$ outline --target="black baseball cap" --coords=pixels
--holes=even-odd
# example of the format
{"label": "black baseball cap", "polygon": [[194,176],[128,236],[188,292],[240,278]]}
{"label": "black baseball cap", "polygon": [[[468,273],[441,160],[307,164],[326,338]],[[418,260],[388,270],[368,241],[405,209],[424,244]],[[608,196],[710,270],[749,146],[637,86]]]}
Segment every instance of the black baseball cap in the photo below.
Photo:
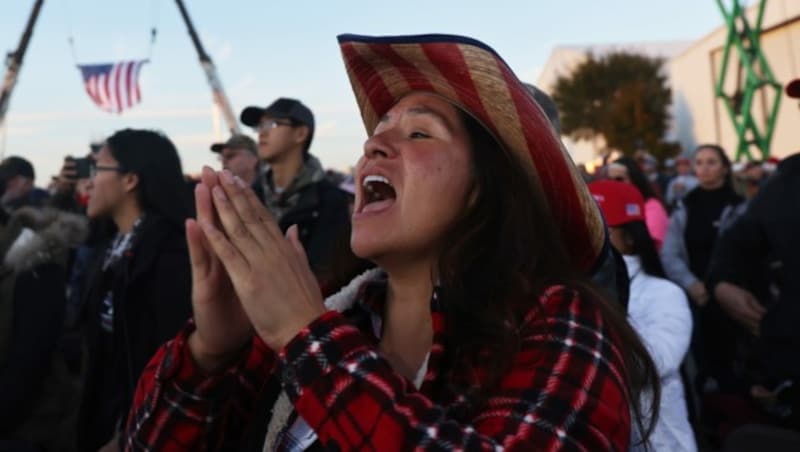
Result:
{"label": "black baseball cap", "polygon": [[276,119],[290,119],[297,125],[304,125],[309,127],[309,135],[308,144],[310,144],[314,131],[314,117],[310,109],[298,100],[289,98],[279,98],[267,107],[263,108],[254,106],[250,106],[244,109],[240,115],[240,119],[243,124],[252,127],[257,127],[262,117],[266,115]]}
{"label": "black baseball cap", "polygon": [[213,152],[218,153],[222,152],[225,148],[236,149],[244,149],[257,156],[258,154],[258,150],[256,142],[248,136],[239,134],[235,134],[229,138],[225,143],[215,143],[210,146],[210,150]]}
{"label": "black baseball cap", "polygon": [[12,156],[3,160],[0,164],[0,179],[7,180],[16,176],[22,176],[31,179],[35,179],[35,173],[32,164],[27,160],[21,157],[16,156]]}

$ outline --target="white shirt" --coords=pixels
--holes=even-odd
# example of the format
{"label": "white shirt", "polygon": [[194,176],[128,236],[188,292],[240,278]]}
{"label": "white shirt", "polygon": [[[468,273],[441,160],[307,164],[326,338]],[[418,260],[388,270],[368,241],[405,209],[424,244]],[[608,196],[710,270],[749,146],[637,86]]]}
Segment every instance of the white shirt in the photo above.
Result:
{"label": "white shirt", "polygon": [[[679,369],[688,349],[692,331],[692,319],[686,295],[679,286],[665,279],[654,277],[644,272],[639,257],[624,255],[624,259],[631,279],[628,312],[630,322],[643,341],[655,364],[661,381],[660,413],[655,429],[649,440],[652,451],[686,451],[695,452],[697,448],[693,432],[689,423],[683,386],[680,375]],[[649,410],[649,406],[643,406],[644,414]]]}

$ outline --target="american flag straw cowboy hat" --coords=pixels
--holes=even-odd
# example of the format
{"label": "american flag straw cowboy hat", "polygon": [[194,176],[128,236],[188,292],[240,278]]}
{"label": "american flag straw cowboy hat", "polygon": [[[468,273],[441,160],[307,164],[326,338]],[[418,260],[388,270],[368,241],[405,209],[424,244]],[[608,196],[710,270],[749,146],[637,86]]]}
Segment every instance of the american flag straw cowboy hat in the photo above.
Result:
{"label": "american flag straw cowboy hat", "polygon": [[517,156],[532,174],[544,194],[551,213],[562,235],[562,240],[575,265],[587,273],[594,270],[607,245],[604,222],[600,212],[568,153],[543,112],[527,89],[498,54],[484,43],[467,37],[441,34],[380,37],[346,34],[337,36],[347,72],[368,134],[372,134],[381,117],[400,99],[411,92],[429,92],[442,97],[478,120],[495,138],[506,151]]}

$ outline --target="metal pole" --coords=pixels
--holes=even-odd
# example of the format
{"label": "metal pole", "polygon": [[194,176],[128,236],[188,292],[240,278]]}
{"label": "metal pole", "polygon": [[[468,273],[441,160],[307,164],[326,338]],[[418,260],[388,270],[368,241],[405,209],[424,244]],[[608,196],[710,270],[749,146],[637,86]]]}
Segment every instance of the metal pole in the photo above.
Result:
{"label": "metal pole", "polygon": [[215,66],[202,44],[185,7],[182,0],[176,0],[177,5],[186,25],[191,39],[197,52],[201,66],[206,74],[207,80],[211,88],[214,102],[219,108],[223,115],[231,133],[240,133],[240,129],[237,121],[229,101],[224,91]]}
{"label": "metal pole", "polygon": [[13,90],[16,84],[21,66],[29,43],[32,36],[33,29],[40,12],[44,0],[36,0],[18,46],[16,50],[8,54],[6,62],[7,69],[0,93],[0,128],[3,128],[5,121],[5,117],[9,107],[10,99]]}

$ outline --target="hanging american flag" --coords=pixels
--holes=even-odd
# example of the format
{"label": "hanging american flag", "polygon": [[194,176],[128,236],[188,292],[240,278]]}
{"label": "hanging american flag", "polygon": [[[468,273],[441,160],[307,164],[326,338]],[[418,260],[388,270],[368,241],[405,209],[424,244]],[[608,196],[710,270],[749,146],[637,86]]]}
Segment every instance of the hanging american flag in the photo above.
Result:
{"label": "hanging american flag", "polygon": [[141,99],[138,80],[141,66],[149,60],[140,60],[138,61],[127,61],[110,64],[77,65],[82,74],[86,91],[95,104],[107,112],[118,113],[139,103]]}

